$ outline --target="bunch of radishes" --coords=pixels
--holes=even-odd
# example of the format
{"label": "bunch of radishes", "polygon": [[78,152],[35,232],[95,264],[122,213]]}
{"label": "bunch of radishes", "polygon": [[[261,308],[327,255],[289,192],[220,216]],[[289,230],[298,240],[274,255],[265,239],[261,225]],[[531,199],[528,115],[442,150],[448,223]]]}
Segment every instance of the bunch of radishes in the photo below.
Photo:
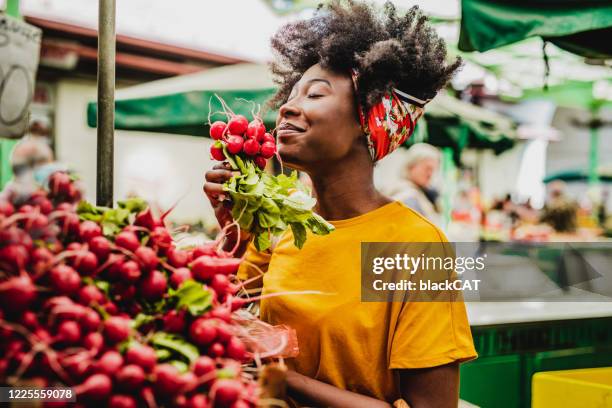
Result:
{"label": "bunch of radishes", "polygon": [[258,386],[240,365],[251,358],[232,320],[232,312],[246,304],[246,300],[237,296],[240,285],[234,277],[241,261],[218,249],[219,241],[188,249],[177,249],[162,219],[156,218],[150,209],[128,203],[116,209],[103,209],[77,203],[81,196],[67,173],[55,173],[50,177],[48,189],[39,191],[25,202],[0,201],[0,383],[12,385],[28,380],[40,387],[58,385],[74,387],[79,405],[86,406],[135,407],[139,406],[206,407],[254,407],[257,402]]}
{"label": "bunch of radishes", "polygon": [[272,134],[268,133],[261,119],[255,118],[250,123],[244,115],[232,115],[231,119],[226,123],[222,121],[216,121],[210,125],[210,137],[216,141],[210,148],[211,157],[216,160],[221,161],[231,158],[230,154],[235,156],[238,155],[244,160],[251,160],[262,170],[265,168],[267,160],[276,155],[276,143]]}

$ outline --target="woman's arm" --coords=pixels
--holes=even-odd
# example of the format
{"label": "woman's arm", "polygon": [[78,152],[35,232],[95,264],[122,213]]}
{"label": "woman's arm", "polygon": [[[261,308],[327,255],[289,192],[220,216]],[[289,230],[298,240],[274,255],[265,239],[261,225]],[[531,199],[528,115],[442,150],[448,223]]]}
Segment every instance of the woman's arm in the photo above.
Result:
{"label": "woman's arm", "polygon": [[[408,403],[411,408],[456,408],[458,404],[459,372],[459,363],[452,363],[443,366],[421,369],[405,369],[399,370],[401,397]],[[323,382],[305,376],[289,370],[287,376],[287,382],[290,394],[298,400],[316,407],[322,407],[387,408],[391,407],[390,403],[338,388]]]}
{"label": "woman's arm", "polygon": [[329,407],[333,408],[337,407],[368,408],[391,408],[390,404],[380,400],[342,389],[336,387],[300,374],[290,369],[287,374],[287,383],[290,395],[294,398],[307,406],[322,407]]}
{"label": "woman's arm", "polygon": [[416,369],[403,369],[399,370],[401,395],[411,408],[455,408],[458,406],[459,394],[459,364],[455,362],[450,364],[430,368]]}

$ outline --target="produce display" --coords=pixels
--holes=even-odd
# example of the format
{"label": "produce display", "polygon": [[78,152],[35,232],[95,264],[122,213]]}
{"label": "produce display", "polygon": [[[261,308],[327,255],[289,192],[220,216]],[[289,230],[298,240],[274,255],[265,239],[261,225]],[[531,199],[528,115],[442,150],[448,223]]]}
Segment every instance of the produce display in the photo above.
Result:
{"label": "produce display", "polygon": [[224,184],[224,188],[229,194],[233,203],[232,214],[242,229],[254,234],[254,244],[259,251],[269,249],[272,239],[291,227],[296,247],[301,248],[306,240],[307,229],[318,235],[326,235],[335,228],[313,211],[316,201],[305,186],[299,182],[295,171],[289,176],[282,174],[274,176],[263,171],[266,166],[266,161],[276,154],[275,138],[267,131],[261,119],[255,117],[250,123],[244,115],[238,115],[228,112],[229,122],[216,121],[210,125],[210,135],[215,141],[210,150],[211,158],[220,161],[228,161],[240,174],[234,176]]}
{"label": "produce display", "polygon": [[[51,175],[47,188],[27,197],[12,197],[0,203],[0,384],[13,386],[26,381],[39,387],[63,386],[72,388],[77,396],[77,406],[141,407],[220,407],[243,408],[257,406],[259,396],[254,367],[242,365],[254,357],[247,344],[266,344],[248,336],[268,330],[281,337],[288,332],[250,318],[233,319],[233,313],[253,300],[237,295],[245,293],[235,275],[241,261],[222,251],[220,240],[187,249],[177,248],[162,218],[156,218],[143,200],[133,199],[121,203],[114,209],[96,207],[84,201],[69,174],[58,172]],[[248,170],[233,183],[251,185],[253,177],[263,176]],[[245,169],[252,169],[236,155],[231,157]],[[278,348],[267,356],[281,356],[286,348]],[[249,331],[247,325],[257,321],[258,330]],[[52,406],[64,406],[68,403],[53,403]],[[257,223],[259,229],[270,223]],[[247,194],[236,189],[235,195]]]}

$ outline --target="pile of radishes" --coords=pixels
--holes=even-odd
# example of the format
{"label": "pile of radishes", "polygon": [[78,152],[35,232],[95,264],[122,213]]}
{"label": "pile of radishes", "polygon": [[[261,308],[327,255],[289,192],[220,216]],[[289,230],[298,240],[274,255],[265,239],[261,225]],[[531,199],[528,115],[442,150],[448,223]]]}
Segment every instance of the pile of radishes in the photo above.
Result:
{"label": "pile of radishes", "polygon": [[[221,251],[219,241],[188,249],[177,249],[163,221],[137,201],[124,203],[116,209],[103,209],[78,203],[81,197],[68,173],[55,173],[50,177],[48,189],[41,190],[26,200],[0,200],[0,384],[15,385],[27,380],[37,386],[73,386],[80,406],[136,407],[141,406],[252,408],[257,404],[258,386],[241,365],[251,358],[232,320],[232,312],[248,302],[236,295],[241,286],[234,277],[241,260]],[[227,136],[228,149],[235,153],[238,147],[259,161],[273,154],[274,146],[262,127],[255,130],[247,123],[231,121],[228,126],[232,136]],[[244,133],[254,136],[242,142]]]}
{"label": "pile of radishes", "polygon": [[222,121],[216,121],[210,125],[210,137],[216,141],[211,147],[210,152],[212,158],[218,161],[223,161],[234,156],[238,155],[244,160],[252,160],[262,171],[266,166],[267,160],[276,155],[276,143],[272,134],[268,133],[261,119],[255,118],[250,123],[244,115],[232,115],[230,120],[226,123]]}

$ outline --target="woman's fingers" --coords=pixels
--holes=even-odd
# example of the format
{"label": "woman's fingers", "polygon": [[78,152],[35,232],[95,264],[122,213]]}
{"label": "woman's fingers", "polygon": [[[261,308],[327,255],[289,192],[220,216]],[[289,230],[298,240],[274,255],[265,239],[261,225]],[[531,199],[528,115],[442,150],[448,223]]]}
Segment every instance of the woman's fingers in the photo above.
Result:
{"label": "woman's fingers", "polygon": [[206,181],[214,183],[218,183],[221,184],[225,182],[231,178],[232,176],[232,172],[228,170],[219,169],[215,169],[213,170],[207,171],[205,175]]}
{"label": "woman's fingers", "polygon": [[222,202],[225,198],[225,193],[223,189],[222,184],[210,182],[206,182],[203,187],[203,190],[211,202],[214,207],[218,206],[220,202]]}

